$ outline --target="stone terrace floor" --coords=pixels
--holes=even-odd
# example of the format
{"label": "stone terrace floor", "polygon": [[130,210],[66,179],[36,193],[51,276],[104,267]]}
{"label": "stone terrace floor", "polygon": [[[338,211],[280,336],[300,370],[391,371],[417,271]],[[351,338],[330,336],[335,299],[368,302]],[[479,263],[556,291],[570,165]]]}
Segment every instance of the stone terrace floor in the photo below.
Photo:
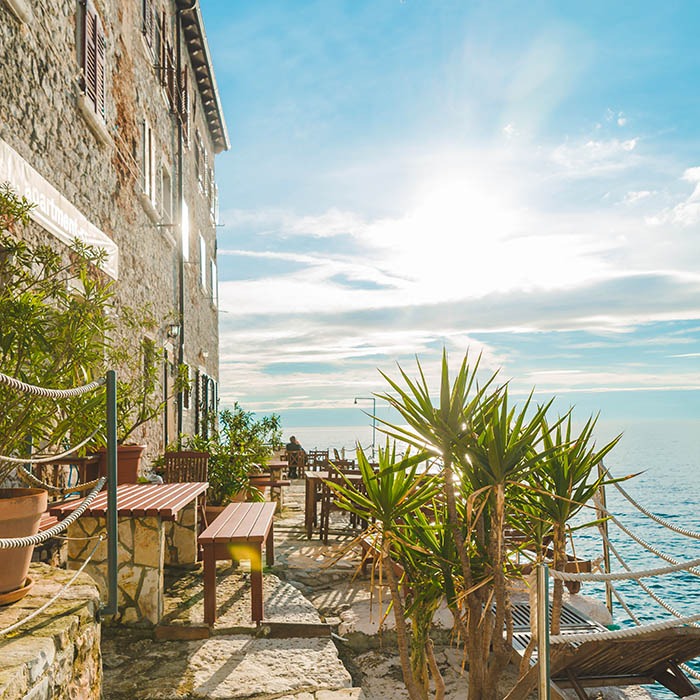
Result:
{"label": "stone terrace floor", "polygon": [[[369,639],[369,646],[376,645],[376,619],[370,622],[369,579],[354,576],[360,562],[356,549],[352,547],[342,559],[336,560],[352,539],[352,535],[336,533],[326,548],[318,539],[307,541],[303,528],[304,482],[296,480],[285,492],[285,509],[275,520],[275,564],[264,575],[265,623],[260,630],[250,621],[250,587],[246,561],[236,570],[226,562],[219,562],[217,586],[218,618],[210,638],[192,639],[204,631],[202,570],[174,572],[169,580],[164,625],[157,631],[161,639],[155,642],[150,631],[103,627],[104,699],[155,700],[175,698],[297,698],[301,700],[351,700],[362,697],[361,687],[353,687],[353,678],[339,657],[338,649],[323,624],[330,624],[337,634]],[[170,639],[183,636],[191,639]]]}

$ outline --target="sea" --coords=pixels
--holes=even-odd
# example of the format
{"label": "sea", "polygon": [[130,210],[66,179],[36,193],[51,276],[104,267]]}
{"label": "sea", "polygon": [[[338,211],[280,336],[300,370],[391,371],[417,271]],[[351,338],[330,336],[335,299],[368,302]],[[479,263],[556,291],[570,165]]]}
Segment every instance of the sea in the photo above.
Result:
{"label": "sea", "polygon": [[[691,532],[695,537],[679,534],[650,518],[633,505],[613,486],[606,487],[607,509],[637,538],[662,553],[680,561],[689,561],[700,557],[700,420],[638,420],[628,423],[600,420],[596,428],[596,441],[600,446],[622,432],[622,438],[605,460],[605,465],[614,477],[631,476],[620,486],[641,506],[664,522]],[[700,577],[688,571],[642,579],[643,584],[667,605],[667,609],[658,603],[635,581],[614,582],[615,589],[640,624],[673,619],[669,607],[683,617],[700,614]],[[336,449],[350,458],[355,457],[355,445],[359,442],[367,454],[372,453],[372,425],[361,426],[285,427],[285,434],[295,434],[305,449]],[[621,561],[611,554],[611,571],[640,571],[668,566],[666,562],[635,541],[614,524],[609,523],[609,538]],[[602,541],[596,527],[577,530],[574,540],[577,556],[595,559],[602,555]],[[620,602],[613,600],[613,616],[616,626],[627,627],[636,625]],[[605,601],[604,584],[586,582],[580,593]],[[666,700],[677,697],[658,684],[647,688],[655,698]],[[374,436],[375,447],[385,444],[386,437],[377,429]],[[687,665],[700,676],[700,657]],[[583,524],[587,519],[582,515],[579,521]],[[692,679],[700,688],[700,679]]]}

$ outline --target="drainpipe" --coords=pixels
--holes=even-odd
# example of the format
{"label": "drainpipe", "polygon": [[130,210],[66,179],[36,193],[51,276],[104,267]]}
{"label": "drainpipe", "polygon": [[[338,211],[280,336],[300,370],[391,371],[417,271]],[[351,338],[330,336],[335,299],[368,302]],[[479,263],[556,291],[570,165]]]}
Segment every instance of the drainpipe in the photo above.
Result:
{"label": "drainpipe", "polygon": [[[185,356],[185,259],[183,247],[183,225],[184,179],[183,175],[184,153],[184,143],[182,123],[179,112],[179,95],[182,66],[182,32],[181,21],[182,13],[193,10],[197,4],[197,0],[191,0],[187,2],[177,2],[176,21],[176,80],[178,100],[178,113],[176,117],[177,133],[178,183],[177,181],[179,211],[180,215],[180,247],[178,277],[179,293],[178,304],[179,330],[178,361],[179,368],[184,364]],[[184,405],[184,393],[179,390],[177,400],[177,436],[178,442],[183,431]]]}

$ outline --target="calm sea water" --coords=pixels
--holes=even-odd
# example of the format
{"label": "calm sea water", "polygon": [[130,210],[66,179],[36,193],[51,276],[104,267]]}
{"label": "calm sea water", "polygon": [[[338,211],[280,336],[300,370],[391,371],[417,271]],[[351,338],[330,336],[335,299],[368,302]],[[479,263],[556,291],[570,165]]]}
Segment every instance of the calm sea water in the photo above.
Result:
{"label": "calm sea water", "polygon": [[[599,446],[622,431],[623,438],[606,460],[606,466],[616,476],[637,474],[621,486],[639,503],[654,514],[675,525],[700,534],[700,421],[667,421],[659,420],[626,424],[600,421],[598,425],[597,438]],[[635,508],[610,485],[607,489],[608,509],[635,535],[662,552],[680,561],[700,558],[700,540],[680,535],[654,522]],[[354,446],[358,440],[367,453],[371,452],[372,430],[369,426],[285,428],[286,432],[297,436],[306,449],[344,448],[348,457],[354,457]],[[645,585],[684,617],[700,613],[700,578],[687,572],[644,579]],[[636,582],[615,582],[615,587],[642,624],[671,618],[672,614],[656,603]],[[612,523],[609,538],[625,563],[634,571],[665,566],[665,562],[636,543]],[[579,531],[576,537],[577,554],[593,558],[602,555],[601,541],[596,529]],[[634,624],[619,603],[615,602],[613,612],[616,624],[627,626]],[[602,585],[586,583],[582,594],[605,599]],[[676,697],[658,685],[650,688],[655,697],[666,699]],[[612,570],[621,572],[625,568],[612,555]],[[690,666],[700,673],[700,660],[695,660]],[[385,438],[377,431],[376,444],[383,444]]]}

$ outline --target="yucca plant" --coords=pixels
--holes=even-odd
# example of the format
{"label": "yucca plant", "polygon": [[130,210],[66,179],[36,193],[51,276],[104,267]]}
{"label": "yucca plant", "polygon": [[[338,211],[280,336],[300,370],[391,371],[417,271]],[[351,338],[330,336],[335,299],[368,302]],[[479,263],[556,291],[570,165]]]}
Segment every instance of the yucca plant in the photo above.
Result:
{"label": "yucca plant", "polygon": [[449,529],[459,560],[466,607],[466,626],[459,616],[455,616],[455,625],[466,637],[470,668],[469,679],[469,695],[487,700],[495,695],[498,676],[504,665],[504,646],[497,643],[498,655],[495,661],[490,660],[494,625],[504,621],[506,616],[504,596],[499,595],[496,601],[497,621],[484,613],[484,609],[491,606],[490,585],[495,570],[500,568],[500,559],[487,567],[484,559],[492,553],[486,533],[491,531],[488,488],[492,484],[482,477],[481,471],[489,472],[476,458],[484,452],[475,451],[479,434],[485,431],[483,419],[500,406],[501,391],[497,388],[489,393],[488,389],[496,380],[494,372],[480,388],[477,381],[479,359],[472,368],[466,354],[453,381],[450,377],[447,353],[443,350],[439,394],[436,405],[421,366],[417,361],[419,378],[414,381],[399,367],[403,385],[382,373],[392,389],[392,393],[380,394],[401,416],[408,425],[406,429],[383,421],[383,431],[412,445],[426,446],[437,454],[442,465],[441,478]]}
{"label": "yucca plant", "polygon": [[[380,581],[385,577],[389,588],[403,677],[411,700],[426,700],[425,689],[420,672],[417,678],[414,674],[411,662],[411,632],[407,624],[408,615],[401,583],[411,587],[411,581],[402,565],[401,552],[405,553],[410,546],[412,522],[417,513],[437,495],[439,487],[433,475],[423,468],[430,455],[426,451],[397,458],[395,444],[391,448],[388,439],[385,448],[379,450],[378,467],[376,473],[359,444],[357,450],[357,465],[362,475],[363,489],[356,488],[347,478],[343,484],[332,484],[338,495],[338,505],[355,514],[361,519],[371,524],[365,537],[371,538],[379,553]],[[405,577],[405,581],[401,581],[399,576]]]}
{"label": "yucca plant", "polygon": [[[552,567],[562,572],[567,562],[566,542],[568,533],[572,530],[570,522],[593,497],[603,483],[612,483],[597,475],[597,467],[621,439],[621,434],[597,450],[593,435],[597,419],[592,417],[586,422],[580,433],[575,435],[571,415],[567,415],[565,425],[559,424],[554,431],[547,424],[546,418],[542,417],[543,452],[536,459],[535,468],[528,474],[532,488],[529,493],[540,518],[550,525],[552,538]],[[553,587],[552,612],[552,634],[559,634],[563,591],[563,581],[555,579]],[[588,522],[581,526],[588,526],[594,523]]]}

